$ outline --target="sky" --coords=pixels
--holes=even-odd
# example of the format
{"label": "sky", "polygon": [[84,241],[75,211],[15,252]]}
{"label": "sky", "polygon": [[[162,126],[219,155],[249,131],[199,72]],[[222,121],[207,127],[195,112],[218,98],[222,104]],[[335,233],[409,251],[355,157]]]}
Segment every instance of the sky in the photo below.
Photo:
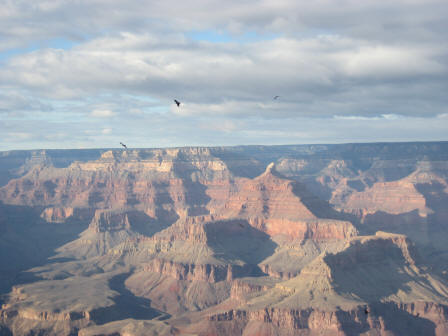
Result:
{"label": "sky", "polygon": [[[115,148],[122,142],[133,148],[153,147],[293,144],[448,140],[448,1],[444,0],[219,0],[134,0],[0,0],[0,150],[51,148]],[[173,99],[182,101],[178,108]]]}

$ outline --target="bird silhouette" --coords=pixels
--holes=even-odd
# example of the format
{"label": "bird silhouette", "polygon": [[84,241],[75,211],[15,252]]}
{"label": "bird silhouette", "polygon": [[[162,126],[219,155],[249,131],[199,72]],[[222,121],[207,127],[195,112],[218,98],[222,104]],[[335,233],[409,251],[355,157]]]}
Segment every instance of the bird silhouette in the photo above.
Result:
{"label": "bird silhouette", "polygon": [[182,102],[177,101],[179,100],[174,99],[175,104],[176,102],[177,107],[179,107],[181,103]]}
{"label": "bird silhouette", "polygon": [[280,96],[277,95],[273,97],[273,100],[277,100]]}
{"label": "bird silhouette", "polygon": [[127,148],[127,146],[121,142],[120,143],[126,150]]}

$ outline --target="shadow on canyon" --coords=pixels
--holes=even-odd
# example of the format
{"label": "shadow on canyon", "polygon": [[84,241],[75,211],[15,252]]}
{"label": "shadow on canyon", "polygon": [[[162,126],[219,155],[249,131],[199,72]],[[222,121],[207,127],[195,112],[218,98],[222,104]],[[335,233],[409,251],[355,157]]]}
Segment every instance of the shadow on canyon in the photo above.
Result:
{"label": "shadow on canyon", "polygon": [[436,325],[430,320],[417,316],[411,314],[399,308],[395,303],[391,302],[384,303],[380,302],[375,302],[368,305],[369,309],[369,314],[365,314],[363,306],[355,312],[357,318],[353,317],[352,313],[340,310],[336,312],[337,317],[340,322],[342,330],[348,335],[359,335],[367,332],[372,329],[370,324],[380,324],[379,318],[383,321],[385,330],[390,332],[394,335],[401,335],[418,336],[422,335],[429,336],[435,336]]}
{"label": "shadow on canyon", "polygon": [[351,222],[358,230],[360,234],[366,234],[366,228],[361,225],[359,218],[354,215],[348,213],[340,212],[336,210],[331,206],[329,202],[319,198],[312,193],[308,190],[306,185],[301,183],[293,183],[293,192],[301,201],[316,217],[324,219],[329,219],[345,221]]}
{"label": "shadow on canyon", "polygon": [[397,214],[392,214],[381,211],[376,211],[375,213],[366,215],[363,221],[359,226],[364,234],[373,235],[378,231],[382,231],[406,235],[414,241],[419,243],[428,244],[430,225],[428,225],[428,219],[419,215],[418,209],[416,209],[405,213]]}
{"label": "shadow on canyon", "polygon": [[127,213],[128,218],[131,226],[132,231],[148,237],[152,237],[156,233],[161,231],[169,226],[177,220],[177,216],[170,213],[171,212],[166,212],[162,209],[156,209],[156,218],[153,218],[141,211],[131,211]]}
{"label": "shadow on canyon", "polygon": [[26,206],[6,205],[0,202],[0,294],[9,293],[13,285],[33,282],[40,279],[32,274],[25,271],[31,268],[44,265],[54,261],[48,259],[55,254],[55,249],[77,238],[79,234],[87,228],[89,222],[69,221],[65,223],[48,223],[40,218],[43,207],[30,207]]}
{"label": "shadow on canyon", "polygon": [[96,324],[100,325],[114,321],[130,318],[138,320],[150,320],[157,317],[159,321],[170,318],[170,315],[166,313],[150,307],[151,300],[141,297],[136,296],[129,290],[125,287],[125,281],[131,274],[131,272],[117,275],[109,280],[109,286],[112,290],[116,291],[120,294],[113,298],[114,304],[113,306],[97,309],[91,312],[91,318]]}
{"label": "shadow on canyon", "polygon": [[335,290],[341,294],[353,294],[367,302],[373,302],[397,293],[401,290],[406,293],[412,289],[405,283],[416,280],[404,271],[408,263],[403,256],[402,250],[389,240],[373,240],[362,244],[354,245],[347,249],[336,254],[330,254],[325,257],[325,261],[330,266],[335,286]]}
{"label": "shadow on canyon", "polygon": [[236,220],[218,221],[209,223],[205,225],[205,229],[209,246],[215,251],[215,257],[222,258],[228,260],[238,260],[243,261],[246,265],[253,267],[244,268],[251,274],[245,274],[240,276],[258,276],[265,275],[258,266],[261,261],[274,254],[277,244],[271,240],[269,235],[251,226],[246,220],[240,219],[234,219]]}
{"label": "shadow on canyon", "polygon": [[425,197],[426,206],[432,210],[432,213],[429,213],[427,219],[429,227],[431,238],[437,238],[437,235],[442,232],[445,234],[448,234],[448,225],[446,224],[448,220],[448,194],[445,186],[438,182],[432,182],[434,183],[416,184],[415,186],[418,191]]}
{"label": "shadow on canyon", "polygon": [[[382,299],[401,292],[409,293],[413,290],[410,286],[417,281],[423,287],[429,288],[432,286],[425,277],[420,277],[416,280],[414,276],[408,275],[405,270],[407,263],[400,248],[394,245],[392,241],[376,241],[366,242],[363,246],[357,245],[353,246],[337,254],[325,256],[325,260],[331,268],[334,281],[334,290],[342,295],[354,295],[367,302],[370,310],[368,317],[363,308],[355,314],[359,317],[354,319],[350,312],[338,311],[337,314],[342,328],[347,335],[363,334],[371,329],[367,319],[373,319],[373,323],[379,324],[379,317],[384,321],[384,328],[390,331],[395,335],[435,335],[435,324],[429,320],[409,313],[393,302],[378,302]],[[409,251],[411,256],[415,253],[411,247]]]}
{"label": "shadow on canyon", "polygon": [[0,336],[13,336],[13,334],[10,330],[10,329],[4,326],[1,326],[0,324]]}

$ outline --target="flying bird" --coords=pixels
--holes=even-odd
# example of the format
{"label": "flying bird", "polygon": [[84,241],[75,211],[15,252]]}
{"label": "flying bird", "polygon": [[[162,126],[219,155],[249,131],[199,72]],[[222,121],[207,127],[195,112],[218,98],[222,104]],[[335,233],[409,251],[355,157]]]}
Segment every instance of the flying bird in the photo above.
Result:
{"label": "flying bird", "polygon": [[273,100],[277,100],[280,96],[277,95],[273,97]]}
{"label": "flying bird", "polygon": [[126,150],[127,148],[127,146],[121,142],[120,143]]}
{"label": "flying bird", "polygon": [[175,104],[176,102],[177,107],[179,107],[181,103],[182,102],[177,101],[179,100],[174,99]]}

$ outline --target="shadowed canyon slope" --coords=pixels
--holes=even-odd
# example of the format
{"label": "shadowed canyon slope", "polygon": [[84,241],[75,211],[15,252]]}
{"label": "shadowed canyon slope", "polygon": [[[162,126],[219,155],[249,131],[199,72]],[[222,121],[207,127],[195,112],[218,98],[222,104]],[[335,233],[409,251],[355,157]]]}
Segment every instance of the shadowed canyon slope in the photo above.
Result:
{"label": "shadowed canyon slope", "polygon": [[445,335],[448,328],[448,142],[424,143],[222,147],[193,147],[162,149],[13,151],[0,153],[0,335],[190,335]]}

